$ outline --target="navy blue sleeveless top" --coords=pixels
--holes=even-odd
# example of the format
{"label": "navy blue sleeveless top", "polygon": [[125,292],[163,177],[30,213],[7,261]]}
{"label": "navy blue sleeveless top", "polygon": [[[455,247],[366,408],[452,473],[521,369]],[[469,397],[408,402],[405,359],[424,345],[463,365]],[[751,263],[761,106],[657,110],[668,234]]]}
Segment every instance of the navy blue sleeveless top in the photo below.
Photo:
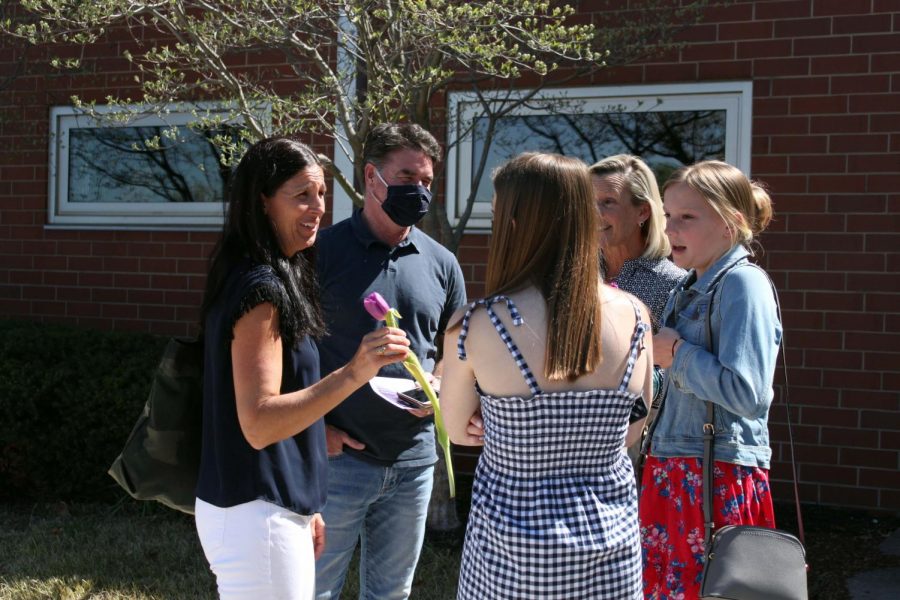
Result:
{"label": "navy blue sleeveless top", "polygon": [[[238,421],[232,371],[231,346],[234,325],[240,317],[259,304],[269,301],[279,312],[287,305],[284,286],[272,268],[244,260],[233,269],[205,321],[204,368],[203,440],[197,498],[219,507],[229,507],[259,499],[267,501],[297,513],[307,515],[320,511],[325,502],[327,485],[327,461],[324,423],[321,419],[295,436],[256,450],[245,440]],[[281,393],[296,391],[317,382],[320,377],[318,349],[312,339],[304,336],[291,348],[284,345]]]}

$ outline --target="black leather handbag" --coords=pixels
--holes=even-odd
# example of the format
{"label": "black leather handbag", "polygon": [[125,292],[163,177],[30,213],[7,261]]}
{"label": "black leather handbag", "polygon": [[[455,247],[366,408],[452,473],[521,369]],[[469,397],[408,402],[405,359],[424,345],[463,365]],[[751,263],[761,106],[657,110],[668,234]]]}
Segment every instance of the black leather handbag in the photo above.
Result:
{"label": "black leather handbag", "polygon": [[751,526],[725,526],[715,532],[709,544],[700,595],[702,599],[759,600],[808,600],[807,589],[805,551],[799,539],[789,533],[780,530]]}
{"label": "black leather handbag", "polygon": [[199,468],[202,431],[201,413],[202,409],[203,338],[192,340],[173,338],[168,343],[155,373],[148,399],[122,451],[112,464],[108,472],[125,491],[138,500],[155,500],[167,506],[193,515]]}
{"label": "black leather handbag", "polygon": [[[712,403],[707,402],[707,422],[704,427],[703,488],[703,506],[706,535],[705,542],[706,555],[700,593],[700,599],[757,600],[807,600],[807,566],[804,546],[800,539],[785,531],[754,526],[725,526],[713,532],[712,505],[713,469],[714,411]],[[802,522],[796,487],[796,472],[794,467],[795,499],[802,538]],[[793,466],[793,444],[791,440],[791,458]]]}

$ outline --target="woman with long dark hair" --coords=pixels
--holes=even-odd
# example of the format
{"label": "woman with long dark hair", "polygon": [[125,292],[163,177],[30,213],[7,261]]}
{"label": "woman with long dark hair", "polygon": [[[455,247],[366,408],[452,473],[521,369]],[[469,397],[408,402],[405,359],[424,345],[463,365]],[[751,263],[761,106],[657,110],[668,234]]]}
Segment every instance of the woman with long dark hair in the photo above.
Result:
{"label": "woman with long dark hair", "polygon": [[205,347],[204,370],[203,445],[195,510],[198,533],[222,598],[313,598],[315,582],[314,557],[324,547],[324,525],[318,513],[325,501],[327,457],[322,416],[374,376],[382,366],[405,359],[408,342],[402,330],[384,328],[366,335],[350,363],[320,380],[316,338],[324,333],[315,274],[315,240],[324,211],[325,182],[323,169],[315,154],[304,144],[285,138],[269,138],[250,146],[233,174],[228,193],[228,210],[222,237],[213,252],[201,313]]}

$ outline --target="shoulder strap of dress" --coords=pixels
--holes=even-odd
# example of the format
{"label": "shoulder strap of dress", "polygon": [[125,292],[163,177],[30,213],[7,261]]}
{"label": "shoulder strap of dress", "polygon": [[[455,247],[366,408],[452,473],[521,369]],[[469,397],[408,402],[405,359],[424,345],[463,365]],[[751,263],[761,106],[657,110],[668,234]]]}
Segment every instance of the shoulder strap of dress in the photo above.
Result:
{"label": "shoulder strap of dress", "polygon": [[467,338],[470,320],[472,315],[477,308],[485,305],[485,299],[480,299],[470,303],[465,311],[461,324],[461,330],[457,342],[457,350],[458,358],[463,361],[467,360],[467,356],[465,348],[465,342]]}
{"label": "shoulder strap of dress", "polygon": [[629,384],[639,352],[644,349],[643,342],[643,338],[650,325],[642,321],[640,308],[635,300],[631,298],[631,303],[635,314],[636,322],[634,331],[631,340],[630,349],[624,374],[618,390],[625,391]]}
{"label": "shoulder strap of dress", "polygon": [[468,334],[469,321],[472,313],[480,306],[485,307],[493,325],[510,352],[533,395],[541,394],[541,390],[528,365],[517,346],[510,336],[508,331],[493,309],[493,304],[500,302],[505,302],[512,318],[514,326],[518,327],[525,323],[512,300],[505,296],[499,295],[493,297],[472,302],[467,309],[463,319],[457,345],[458,356],[460,360],[466,360],[465,341]]}

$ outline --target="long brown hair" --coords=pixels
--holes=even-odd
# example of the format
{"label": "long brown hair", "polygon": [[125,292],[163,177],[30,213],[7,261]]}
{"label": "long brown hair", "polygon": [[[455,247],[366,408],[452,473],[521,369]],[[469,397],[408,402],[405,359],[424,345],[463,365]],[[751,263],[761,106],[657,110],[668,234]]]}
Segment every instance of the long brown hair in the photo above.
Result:
{"label": "long brown hair", "polygon": [[493,174],[495,197],[493,228],[486,277],[487,295],[506,293],[533,286],[538,289],[547,303],[548,313],[547,346],[544,373],[548,380],[574,379],[592,371],[601,363],[599,277],[597,258],[599,254],[598,218],[589,171],[586,164],[577,159],[553,154],[524,153],[503,164]]}

